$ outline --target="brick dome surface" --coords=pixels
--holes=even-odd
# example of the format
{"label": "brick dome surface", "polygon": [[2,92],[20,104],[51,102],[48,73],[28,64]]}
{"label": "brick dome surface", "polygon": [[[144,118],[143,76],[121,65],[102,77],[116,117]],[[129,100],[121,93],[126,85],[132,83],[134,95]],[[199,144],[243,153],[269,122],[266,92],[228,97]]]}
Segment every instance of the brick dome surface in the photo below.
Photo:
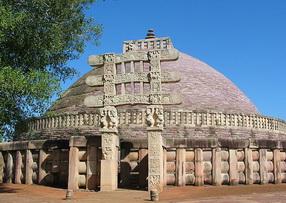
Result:
{"label": "brick dome surface", "polygon": [[183,101],[180,106],[193,110],[210,110],[234,113],[238,113],[257,114],[258,112],[256,108],[242,91],[237,87],[228,78],[205,63],[193,57],[181,52],[178,61],[162,62],[161,66],[163,71],[177,71],[181,77],[181,82],[174,84],[163,84],[163,91],[175,93],[180,92],[183,96]]}
{"label": "brick dome surface", "polygon": [[[182,97],[182,104],[169,106],[166,108],[182,108],[190,110],[207,111],[214,111],[234,113],[258,114],[257,109],[239,88],[238,88],[228,79],[223,75],[205,63],[186,54],[180,53],[178,60],[161,62],[161,70],[166,71],[177,72],[181,78],[180,82],[174,83],[162,83],[162,91],[172,93],[181,93]],[[71,86],[55,104],[51,107],[51,111],[61,112],[68,113],[66,112],[93,111],[84,106],[83,101],[86,96],[91,94],[95,95],[99,95],[103,94],[103,87],[91,87],[85,84],[86,77],[93,75],[103,75],[103,70],[99,68],[91,70]]]}

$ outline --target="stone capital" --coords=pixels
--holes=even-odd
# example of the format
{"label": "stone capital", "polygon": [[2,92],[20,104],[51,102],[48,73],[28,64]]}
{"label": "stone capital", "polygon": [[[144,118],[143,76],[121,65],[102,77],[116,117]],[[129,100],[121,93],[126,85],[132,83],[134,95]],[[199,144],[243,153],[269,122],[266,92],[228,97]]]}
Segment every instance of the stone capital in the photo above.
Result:
{"label": "stone capital", "polygon": [[101,134],[104,133],[113,134],[118,135],[118,129],[116,128],[100,128],[99,131]]}

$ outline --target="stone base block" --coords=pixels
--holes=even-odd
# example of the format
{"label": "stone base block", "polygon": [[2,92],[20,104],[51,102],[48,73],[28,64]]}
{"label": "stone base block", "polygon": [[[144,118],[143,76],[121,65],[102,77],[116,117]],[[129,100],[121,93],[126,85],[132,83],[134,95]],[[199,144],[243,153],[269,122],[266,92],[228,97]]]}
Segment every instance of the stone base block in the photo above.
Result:
{"label": "stone base block", "polygon": [[117,161],[113,160],[101,160],[101,172],[100,187],[100,191],[112,191],[117,189],[118,185],[118,165]]}

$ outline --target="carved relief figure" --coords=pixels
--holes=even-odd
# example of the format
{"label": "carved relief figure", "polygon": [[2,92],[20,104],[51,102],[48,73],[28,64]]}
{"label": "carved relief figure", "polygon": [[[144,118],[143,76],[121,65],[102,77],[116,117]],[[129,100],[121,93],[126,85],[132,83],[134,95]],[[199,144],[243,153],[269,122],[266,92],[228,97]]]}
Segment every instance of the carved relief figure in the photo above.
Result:
{"label": "carved relief figure", "polygon": [[147,108],[146,113],[146,117],[147,125],[150,127],[154,127],[154,126],[155,121],[153,117],[154,111],[153,113],[153,108]]}
{"label": "carved relief figure", "polygon": [[102,128],[107,129],[113,129],[118,127],[118,116],[116,108],[111,106],[108,106],[101,109],[100,108],[100,112],[101,120],[100,118],[101,126]]}
{"label": "carved relief figure", "polygon": [[100,109],[100,116],[101,116],[100,120],[101,128],[108,128],[107,116],[106,109],[102,108],[104,109]]}
{"label": "carved relief figure", "polygon": [[112,159],[112,155],[114,154],[114,150],[112,137],[107,134],[103,134],[102,137],[102,152],[103,158],[104,160],[108,160]]}
{"label": "carved relief figure", "polygon": [[163,109],[161,106],[150,106],[152,107],[147,107],[146,114],[146,121],[148,126],[151,127],[163,127],[164,120]]}
{"label": "carved relief figure", "polygon": [[156,80],[160,79],[161,75],[160,77],[160,72],[150,72],[150,79],[155,80]]}
{"label": "carved relief figure", "polygon": [[163,109],[161,108],[156,108],[155,112],[157,116],[155,117],[157,117],[156,121],[157,127],[163,127],[164,120]]}
{"label": "carved relief figure", "polygon": [[114,75],[110,74],[105,74],[104,77],[104,81],[108,82],[112,82],[114,79]]}
{"label": "carved relief figure", "polygon": [[162,98],[162,96],[157,94],[151,94],[150,97],[150,103],[155,104],[157,104],[161,102]]}
{"label": "carved relief figure", "polygon": [[159,60],[160,58],[160,52],[158,51],[149,51],[148,53],[148,57],[150,61],[153,60]]}
{"label": "carved relief figure", "polygon": [[114,58],[115,58],[114,54],[105,54],[104,57],[104,62],[105,62],[109,63],[107,62],[111,63],[114,62]]}
{"label": "carved relief figure", "polygon": [[109,124],[110,128],[117,128],[118,126],[118,118],[117,111],[114,107],[114,109],[110,109],[108,112],[108,117],[109,115],[110,120]]}

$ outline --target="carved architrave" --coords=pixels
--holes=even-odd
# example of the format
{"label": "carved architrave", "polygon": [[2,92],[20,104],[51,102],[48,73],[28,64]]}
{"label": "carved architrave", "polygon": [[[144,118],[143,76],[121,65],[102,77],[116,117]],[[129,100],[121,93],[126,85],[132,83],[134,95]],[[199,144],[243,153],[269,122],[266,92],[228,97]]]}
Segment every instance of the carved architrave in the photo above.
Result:
{"label": "carved architrave", "polygon": [[150,94],[150,101],[149,99],[150,104],[162,104],[162,95],[160,94],[155,94],[157,93],[153,94]]}
{"label": "carved architrave", "polygon": [[161,81],[162,83],[166,83],[179,82],[181,80],[180,73],[176,72],[161,72]]}
{"label": "carved architrave", "polygon": [[132,82],[149,82],[148,77],[148,73],[146,72],[140,72],[136,73],[131,73],[121,74],[117,74],[115,77],[115,82],[116,84]]}
{"label": "carved architrave", "polygon": [[[89,65],[96,68],[101,66],[105,64],[104,63],[112,61],[109,56],[113,55],[114,57],[114,63],[118,63],[134,61],[148,61],[150,57],[147,51],[135,51],[133,52],[129,52],[121,54],[115,55],[116,54],[97,55],[91,55],[89,58]],[[165,61],[174,60],[178,59],[179,55],[179,51],[174,48],[170,49],[160,50],[154,50],[154,51],[159,53],[161,62],[162,61]],[[106,57],[106,55],[108,55],[109,58]]]}
{"label": "carved architrave", "polygon": [[[138,73],[132,73],[120,74],[114,75],[114,83],[117,84],[133,82],[149,82],[150,78],[156,76],[155,74],[160,77],[161,77],[161,82],[164,83],[168,83],[177,82],[181,80],[179,73],[175,72],[163,72],[162,71],[161,76],[157,72],[153,74],[153,73],[144,72],[140,72]],[[86,84],[89,86],[103,86],[104,82],[105,79],[102,78],[107,77],[109,76],[97,75],[91,75],[93,76],[88,76],[86,79]]]}
{"label": "carved architrave", "polygon": [[103,75],[91,75],[93,76],[88,76],[85,81],[88,86],[103,86]]}
{"label": "carved architrave", "polygon": [[88,95],[90,96],[86,96],[84,100],[84,105],[88,107],[103,107],[104,101],[104,96],[102,95],[96,95],[98,96],[92,95]]}
{"label": "carved architrave", "polygon": [[168,49],[172,49],[174,48],[172,42],[170,38],[166,37],[162,37],[162,38],[149,39],[135,40],[124,41],[123,50],[123,52],[127,53],[139,50],[144,50],[149,49],[147,50],[157,49],[164,50]]}
{"label": "carved architrave", "polygon": [[109,64],[107,63],[114,64],[115,62],[115,54],[111,53],[108,53],[103,55],[105,65],[106,64]]}
{"label": "carved architrave", "polygon": [[88,107],[102,107],[105,105],[113,106],[117,106],[129,104],[157,104],[168,105],[179,104],[183,101],[182,100],[181,96],[176,94],[165,94],[159,95],[161,94],[141,95],[136,95],[127,94],[123,95],[110,96],[96,95],[98,96],[91,95],[86,97],[84,101],[84,104]]}

